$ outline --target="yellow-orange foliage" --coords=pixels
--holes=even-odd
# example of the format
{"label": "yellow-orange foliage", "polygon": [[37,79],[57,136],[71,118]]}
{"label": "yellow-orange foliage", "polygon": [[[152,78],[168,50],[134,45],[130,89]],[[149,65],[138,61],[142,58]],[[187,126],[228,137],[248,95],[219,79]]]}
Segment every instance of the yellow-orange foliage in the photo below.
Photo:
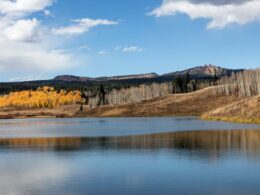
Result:
{"label": "yellow-orange foliage", "polygon": [[78,91],[74,91],[66,92],[65,90],[61,90],[59,93],[55,91],[53,87],[49,87],[45,86],[46,87],[39,88],[35,91],[28,90],[19,92],[13,92],[8,95],[2,96],[0,96],[0,107],[9,107],[30,108],[50,108],[59,106],[64,105],[74,104],[78,103],[82,103],[81,93]]}

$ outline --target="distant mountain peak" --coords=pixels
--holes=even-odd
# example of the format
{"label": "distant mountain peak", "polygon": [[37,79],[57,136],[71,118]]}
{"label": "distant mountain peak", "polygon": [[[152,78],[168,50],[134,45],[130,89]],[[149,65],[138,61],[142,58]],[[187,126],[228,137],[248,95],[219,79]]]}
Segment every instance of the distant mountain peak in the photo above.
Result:
{"label": "distant mountain peak", "polygon": [[212,77],[216,75],[217,76],[224,76],[231,75],[232,72],[236,72],[241,70],[235,70],[219,67],[221,66],[218,66],[210,64],[206,64],[202,66],[199,66],[187,69],[182,71],[178,71],[170,73],[164,75],[162,75],[166,77],[169,76],[178,76],[183,75],[188,73],[189,74],[194,77],[207,78]]}
{"label": "distant mountain peak", "polygon": [[140,74],[126,75],[107,77],[100,77],[94,78],[88,77],[84,77],[69,75],[61,75],[54,78],[53,80],[58,81],[69,81],[74,82],[72,81],[79,82],[90,82],[88,81],[98,82],[103,81],[101,82],[110,81],[119,81],[137,79],[167,79],[171,79],[176,76],[180,76],[184,75],[188,73],[193,78],[213,78],[215,75],[219,77],[222,76],[226,76],[231,75],[233,71],[234,72],[241,71],[240,69],[238,70],[233,70],[210,64],[206,64],[204,65],[195,67],[180,71],[172,72],[167,74],[159,75],[155,73]]}
{"label": "distant mountain peak", "polygon": [[215,75],[221,75],[224,71],[228,70],[228,69],[217,66],[210,64],[206,65],[205,64],[202,68],[202,70],[206,73],[204,74]]}

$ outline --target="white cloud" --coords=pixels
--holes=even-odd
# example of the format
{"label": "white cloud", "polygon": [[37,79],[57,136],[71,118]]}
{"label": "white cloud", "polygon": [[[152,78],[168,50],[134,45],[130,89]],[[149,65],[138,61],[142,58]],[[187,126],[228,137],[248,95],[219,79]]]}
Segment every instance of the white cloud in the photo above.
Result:
{"label": "white cloud", "polygon": [[40,74],[42,73],[38,74],[23,76],[18,76],[9,78],[9,82],[22,81],[29,81],[42,80],[46,78],[46,75],[44,74]]}
{"label": "white cloud", "polygon": [[28,16],[33,13],[36,13],[40,11],[44,11],[47,7],[53,4],[54,0],[0,0],[0,36],[6,35],[9,40],[16,41],[31,42],[37,40],[40,29],[40,22],[35,18],[30,19]]}
{"label": "white cloud", "polygon": [[144,49],[140,47],[136,46],[128,46],[130,47],[126,47],[121,50],[124,52],[131,52],[135,53],[136,52],[140,52],[144,51]]}
{"label": "white cloud", "polygon": [[253,1],[251,0],[185,0],[193,3],[201,4],[199,3],[205,3],[217,5],[237,4],[246,3],[244,2]]}
{"label": "white cloud", "polygon": [[52,15],[51,11],[47,10],[45,10],[43,11],[45,16],[52,16]]}
{"label": "white cloud", "polygon": [[102,51],[104,50],[98,52],[99,55],[105,55],[109,53],[106,51]]}
{"label": "white cloud", "polygon": [[[1,159],[0,168],[0,194],[6,194],[19,195],[28,193],[33,192],[40,192],[39,187],[46,190],[48,185],[49,187],[50,180],[59,181],[65,178],[69,178],[71,176],[73,167],[61,158],[56,158],[54,155],[49,158],[43,157],[40,153],[36,152],[32,154],[20,153],[16,157],[20,159],[19,162],[11,159],[13,159],[11,155],[6,154],[4,159]],[[31,191],[27,188],[29,185],[32,190]]]}
{"label": "white cloud", "polygon": [[81,45],[83,46],[76,47],[65,49],[52,50],[54,51],[52,52],[61,53],[67,53],[76,52],[84,50],[91,50],[91,48],[87,45]]}
{"label": "white cloud", "polygon": [[121,46],[117,46],[117,48],[116,46],[114,50],[117,51],[122,49],[122,47]]}
{"label": "white cloud", "polygon": [[69,68],[72,62],[73,57],[69,54],[61,53],[57,53],[50,50],[43,45],[39,44],[22,43],[4,40],[0,41],[0,51],[1,49],[0,58],[0,68],[5,71],[9,71],[26,72],[26,71],[31,72],[45,71],[45,72]]}
{"label": "white cloud", "polygon": [[7,27],[4,31],[5,35],[11,40],[16,41],[32,42],[37,40],[38,38],[39,33],[38,29],[39,25],[39,21],[37,19],[33,18],[34,19],[24,19],[16,21],[13,25]]}
{"label": "white cloud", "polygon": [[150,14],[158,17],[165,16],[174,15],[178,13],[182,13],[188,15],[192,19],[204,18],[210,20],[209,24],[207,25],[207,29],[222,28],[226,27],[228,25],[232,24],[236,24],[243,25],[249,23],[249,22],[260,21],[260,0],[255,0],[240,2],[236,4],[235,1],[224,4],[212,4],[206,1],[206,0],[201,3],[196,3],[192,1],[184,0],[164,0],[161,6],[153,10]]}
{"label": "white cloud", "polygon": [[51,72],[67,70],[79,65],[77,54],[81,51],[90,49],[89,45],[84,45],[73,48],[55,50],[54,48],[61,47],[60,43],[64,42],[64,37],[60,36],[55,36],[51,33],[62,35],[60,34],[68,35],[84,33],[94,27],[101,25],[113,25],[118,24],[118,22],[102,19],[98,19],[96,20],[88,18],[73,20],[74,24],[66,27],[58,27],[55,29],[51,29],[43,24],[37,17],[36,13],[40,12],[46,16],[52,16],[52,14],[47,8],[53,4],[57,0],[0,0],[0,70],[2,74],[9,75],[10,79],[23,80],[29,80],[38,78]]}
{"label": "white cloud", "polygon": [[10,75],[14,79],[20,80],[23,79],[28,80],[39,77],[33,77],[30,75],[45,75],[49,72],[58,71],[69,69],[78,65],[77,52],[90,49],[89,45],[84,45],[73,48],[56,50],[53,48],[62,47],[59,44],[64,42],[64,37],[60,36],[55,36],[52,34],[60,35],[62,34],[67,35],[80,34],[86,32],[92,28],[101,25],[116,25],[118,22],[102,19],[98,19],[96,20],[88,18],[73,20],[74,24],[66,27],[58,27],[55,29],[51,29],[43,24],[37,17],[36,13],[40,12],[46,16],[52,16],[52,14],[47,8],[52,5],[57,0],[0,0],[0,70],[2,74]]}
{"label": "white cloud", "polygon": [[118,22],[104,19],[97,19],[84,18],[80,19],[73,20],[73,21],[75,24],[64,27],[56,28],[52,29],[52,33],[56,35],[75,35],[82,34],[89,31],[91,28],[102,25],[114,25],[118,24]]}
{"label": "white cloud", "polygon": [[43,36],[41,22],[36,18],[30,18],[30,14],[40,12],[52,4],[54,0],[1,0],[0,4],[0,70],[4,73],[12,73],[16,72],[21,75],[32,74],[42,72],[46,72],[69,68],[73,61],[72,55],[68,53],[56,53],[52,51],[52,45],[45,43],[49,41],[49,37]]}
{"label": "white cloud", "polygon": [[1,14],[17,16],[18,15],[25,14],[29,14],[31,13],[40,11],[49,6],[55,1],[53,0],[1,0],[0,3],[0,12]]}

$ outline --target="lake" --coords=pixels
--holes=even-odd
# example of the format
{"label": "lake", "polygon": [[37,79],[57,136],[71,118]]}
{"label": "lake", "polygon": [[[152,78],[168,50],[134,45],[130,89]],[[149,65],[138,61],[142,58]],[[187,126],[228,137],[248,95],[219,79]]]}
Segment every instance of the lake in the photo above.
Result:
{"label": "lake", "polygon": [[192,194],[260,194],[260,125],[240,124],[200,120],[195,117],[164,117],[162,118],[99,118],[77,119],[28,119],[0,120],[0,194],[105,194],[148,195],[159,194]]}

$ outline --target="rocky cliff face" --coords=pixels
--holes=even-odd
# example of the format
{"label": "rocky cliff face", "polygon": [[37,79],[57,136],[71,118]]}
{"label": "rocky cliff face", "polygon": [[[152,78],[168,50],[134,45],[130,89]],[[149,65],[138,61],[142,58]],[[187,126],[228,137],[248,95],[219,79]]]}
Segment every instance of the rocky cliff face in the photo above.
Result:
{"label": "rocky cliff face", "polygon": [[181,71],[174,72],[163,75],[164,76],[177,76],[184,75],[188,73],[192,76],[195,77],[199,77],[201,78],[206,77],[210,77],[219,76],[217,77],[223,76],[227,76],[232,74],[232,72],[237,72],[242,70],[236,70],[224,68],[218,66],[210,65],[203,65],[205,66],[200,66],[188,69]]}

